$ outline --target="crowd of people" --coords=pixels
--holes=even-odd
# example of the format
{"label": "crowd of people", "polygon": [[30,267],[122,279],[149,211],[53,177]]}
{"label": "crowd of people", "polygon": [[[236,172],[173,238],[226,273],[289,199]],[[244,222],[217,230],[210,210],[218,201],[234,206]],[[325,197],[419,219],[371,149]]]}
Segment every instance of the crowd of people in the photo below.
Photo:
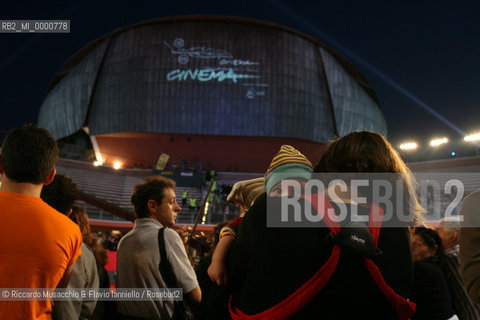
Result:
{"label": "crowd of people", "polygon": [[[110,282],[105,267],[108,257],[105,247],[118,251],[116,288],[182,288],[180,300],[159,298],[107,301],[88,299],[61,301],[26,299],[20,301],[0,300],[0,319],[316,319],[478,319],[480,298],[480,237],[475,227],[465,231],[452,221],[442,221],[435,229],[425,226],[422,216],[423,210],[418,201],[414,176],[388,141],[379,134],[365,131],[351,133],[332,142],[318,164],[314,165],[299,151],[288,145],[282,146],[266,169],[265,177],[239,182],[227,194],[212,189],[212,202],[220,206],[232,201],[242,211],[242,217],[216,225],[209,253],[193,266],[186,251],[185,230],[175,230],[175,220],[181,208],[175,194],[176,182],[161,176],[150,177],[134,187],[131,197],[136,219],[133,229],[124,235],[92,236],[86,211],[74,205],[77,195],[75,183],[68,176],[56,174],[55,165],[59,155],[57,143],[46,130],[28,124],[10,132],[3,142],[0,157],[0,247],[0,288],[110,288]],[[390,173],[403,183],[395,192],[405,192],[408,196],[404,206],[385,207],[366,195],[366,202],[359,203],[351,178],[357,173]],[[294,195],[294,184],[303,192],[296,200],[300,213],[318,217],[314,225],[272,227],[269,222],[281,215],[278,210]],[[307,187],[315,174],[345,178],[348,183],[310,192]],[[480,215],[479,193],[474,193],[465,200],[462,212],[468,220]],[[381,220],[392,212],[394,216],[410,217],[393,227],[387,227]],[[353,216],[368,217],[359,223]]]}
{"label": "crowd of people", "polygon": [[232,187],[227,185],[221,185],[218,189],[216,180],[215,179],[210,187],[211,191],[209,192],[208,188],[205,189],[201,188],[203,192],[192,194],[187,189],[183,189],[181,196],[181,206],[184,211],[195,216],[203,206],[203,202],[202,199],[198,198],[199,194],[204,198],[208,205],[207,214],[210,222],[218,222],[219,219],[223,220],[224,216],[230,217],[233,216],[238,216],[240,213],[240,205],[227,199]]}
{"label": "crowd of people", "polygon": [[124,232],[116,231],[111,231],[107,233],[107,232],[98,231],[98,232],[92,234],[92,236],[96,239],[98,243],[104,247],[106,249],[112,251],[116,251],[120,240],[124,235],[125,234]]}

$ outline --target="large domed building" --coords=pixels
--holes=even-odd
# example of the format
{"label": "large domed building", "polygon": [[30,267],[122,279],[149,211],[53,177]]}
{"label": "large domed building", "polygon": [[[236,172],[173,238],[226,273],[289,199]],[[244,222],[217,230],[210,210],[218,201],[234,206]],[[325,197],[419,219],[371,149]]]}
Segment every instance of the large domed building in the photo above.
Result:
{"label": "large domed building", "polygon": [[117,30],[90,43],[74,55],[57,73],[39,113],[39,125],[45,128],[66,145],[77,144],[81,137],[90,141],[86,145],[95,151],[96,158],[108,163],[119,162],[123,167],[152,166],[162,153],[168,155],[170,166],[182,162],[220,171],[264,172],[270,160],[282,144],[290,144],[300,150],[315,163],[320,157],[326,144],[335,138],[356,130],[369,130],[386,134],[386,123],[373,89],[361,74],[348,62],[317,40],[288,28],[264,22],[239,18],[192,16],[147,21]]}

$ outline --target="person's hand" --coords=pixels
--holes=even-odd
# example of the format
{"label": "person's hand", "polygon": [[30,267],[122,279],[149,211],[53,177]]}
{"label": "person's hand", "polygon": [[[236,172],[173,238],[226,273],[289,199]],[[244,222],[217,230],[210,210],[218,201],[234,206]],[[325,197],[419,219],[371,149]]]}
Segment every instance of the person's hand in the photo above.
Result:
{"label": "person's hand", "polygon": [[212,262],[209,267],[207,271],[210,278],[210,279],[218,285],[226,285],[227,283],[227,270],[225,265],[223,262],[217,261],[212,260]]}

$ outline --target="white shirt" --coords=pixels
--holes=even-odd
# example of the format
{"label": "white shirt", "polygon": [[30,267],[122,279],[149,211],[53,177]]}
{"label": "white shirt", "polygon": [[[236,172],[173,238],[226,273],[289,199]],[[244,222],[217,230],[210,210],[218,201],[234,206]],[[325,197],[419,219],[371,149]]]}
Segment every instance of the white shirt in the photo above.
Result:
{"label": "white shirt", "polygon": [[[151,218],[142,218],[135,221],[134,228],[119,241],[117,256],[117,288],[167,288],[166,284],[159,271],[160,256],[158,244],[158,230],[163,227],[161,223]],[[198,286],[196,276],[188,258],[182,241],[177,232],[171,229],[165,228],[164,235],[166,253],[179,287],[183,288],[184,298],[186,293],[190,292]],[[167,300],[152,300],[150,301],[117,301],[118,311],[127,316],[155,319],[171,319],[173,314],[173,301]]]}

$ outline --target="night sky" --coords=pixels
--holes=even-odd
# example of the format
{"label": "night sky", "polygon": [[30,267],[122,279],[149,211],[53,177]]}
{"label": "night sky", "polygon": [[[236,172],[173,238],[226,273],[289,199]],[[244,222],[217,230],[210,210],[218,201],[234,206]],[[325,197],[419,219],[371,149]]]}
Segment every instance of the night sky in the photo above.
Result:
{"label": "night sky", "polygon": [[[71,19],[71,34],[0,34],[0,137],[8,130],[27,122],[37,123],[38,111],[56,71],[76,52],[89,42],[115,29],[148,19],[195,14],[239,16],[272,22],[292,28],[316,38],[339,53],[359,69],[375,89],[388,124],[388,138],[396,145],[403,140],[412,139],[424,144],[434,137],[447,136],[453,143],[448,147],[453,150],[463,137],[462,133],[480,132],[480,5],[465,1],[458,2],[446,1],[328,1],[247,0],[235,2],[227,1],[84,1],[32,1],[28,4],[23,1],[1,1],[0,6],[0,19]],[[426,109],[447,120],[441,121]]]}

